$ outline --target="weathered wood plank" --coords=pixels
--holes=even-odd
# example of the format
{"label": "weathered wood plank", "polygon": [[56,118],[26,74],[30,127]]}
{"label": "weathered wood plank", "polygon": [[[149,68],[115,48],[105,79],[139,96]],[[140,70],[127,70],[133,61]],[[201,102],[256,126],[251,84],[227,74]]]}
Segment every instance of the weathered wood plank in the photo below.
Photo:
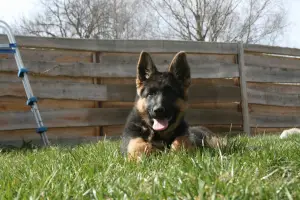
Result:
{"label": "weathered wood plank", "polygon": [[[108,94],[113,95],[113,94],[107,92],[107,86],[90,84],[78,83],[61,83],[59,82],[55,83],[43,82],[39,82],[31,81],[31,85],[35,95],[39,98],[62,99],[88,100],[108,100]],[[25,91],[22,83],[16,82],[0,82],[0,96],[10,96],[25,97]]]}
{"label": "weathered wood plank", "polygon": [[298,58],[289,57],[275,56],[263,55],[259,55],[245,54],[245,65],[266,67],[270,67],[288,69],[299,69],[300,61],[300,59]]}
{"label": "weathered wood plank", "polygon": [[[239,109],[240,105],[240,103],[238,102],[229,102],[221,103],[217,102],[201,103],[193,103],[189,102],[189,108],[194,109],[227,109],[233,111],[238,111],[238,112],[242,109]],[[101,102],[102,107],[105,108],[131,108],[134,106],[134,102],[114,102],[108,101],[110,102]]]}
{"label": "weathered wood plank", "polygon": [[300,123],[300,116],[299,114],[295,115],[279,115],[281,114],[276,115],[260,114],[261,115],[255,114],[251,114],[250,123],[251,127],[271,127],[275,128],[286,127],[298,127]]}
{"label": "weathered wood plank", "polygon": [[[222,64],[218,63],[210,64],[205,64],[205,63],[198,66],[194,65],[191,65],[191,77],[194,78],[230,78],[239,76],[238,73],[238,66],[235,64]],[[120,65],[121,66],[115,65],[107,65],[103,66],[100,64],[99,68],[95,68],[93,71],[94,76],[93,74],[92,76],[111,77],[136,77],[136,70],[135,65],[128,66]],[[158,70],[161,71],[166,71],[167,67],[167,65],[163,65],[165,66],[157,66]]]}
{"label": "weathered wood plank", "polygon": [[262,45],[254,44],[244,44],[244,48],[246,52],[261,53],[276,54],[283,55],[296,56],[300,56],[300,49],[295,48],[291,48],[275,46]]}
{"label": "weathered wood plank", "polygon": [[300,125],[299,121],[300,119],[300,107],[292,107],[263,105],[254,104],[250,104],[249,108],[251,112],[250,117],[251,115],[251,127],[266,128],[277,128],[292,127],[296,127]]}
{"label": "weathered wood plank", "polygon": [[126,85],[132,85],[136,84],[136,82],[135,78],[131,77],[132,78],[126,77],[127,78],[123,77],[118,78],[114,77],[101,77],[101,82],[102,84],[115,85],[121,85],[119,84]]}
{"label": "weathered wood plank", "polygon": [[189,108],[198,109],[228,109],[234,111],[240,111],[239,106],[240,108],[240,102],[226,102],[222,103],[216,102],[210,102],[208,103],[189,103]]}
{"label": "weathered wood plank", "polygon": [[[31,74],[29,74],[28,78],[29,76],[30,83],[32,82],[57,83],[57,82],[62,83],[93,83],[93,78],[89,77],[74,77],[56,76],[42,76]],[[21,84],[21,80],[17,75],[17,73],[5,72],[0,72],[0,82],[20,82]]]}
{"label": "weathered wood plank", "polygon": [[[66,63],[44,62],[33,62],[24,62],[30,71],[30,73],[47,76],[61,76],[84,77],[136,77],[136,69],[134,65],[104,65],[96,63]],[[217,63],[213,64],[204,64],[199,67],[195,66],[191,66],[192,74],[192,78],[229,78],[238,76],[238,70],[236,64],[224,64]],[[14,62],[10,60],[0,60],[0,71],[7,72],[18,72]],[[167,68],[167,66],[157,67],[161,71],[165,71]]]}
{"label": "weathered wood plank", "polygon": [[132,108],[134,106],[134,102],[123,102],[125,101],[119,102],[114,102],[108,101],[106,102],[101,102],[101,106],[104,108]]}
{"label": "weathered wood plank", "polygon": [[299,83],[300,81],[300,70],[292,69],[277,68],[271,67],[267,67],[249,66],[249,65],[245,67],[245,71],[247,79],[247,81],[255,82],[276,83],[276,82],[283,83]]}
{"label": "weathered wood plank", "polygon": [[[81,62],[82,63],[93,63],[93,53],[89,52],[65,51],[58,50],[24,49],[20,49],[23,61],[29,62],[30,61],[65,63]],[[132,65],[136,66],[140,55],[140,53],[126,53],[99,52],[95,58],[104,65],[122,65],[127,66]],[[234,64],[236,59],[235,55],[204,54],[194,53],[189,53],[188,56],[189,63],[193,65],[210,64],[216,63],[229,64]],[[150,53],[156,65],[161,65],[165,66],[169,65],[176,53]],[[0,57],[0,59],[9,59],[14,61],[14,57],[12,56]],[[0,55],[3,56],[3,54]]]}
{"label": "weathered wood plank", "polygon": [[[188,53],[188,54],[187,58],[190,65],[196,65],[201,66],[201,64],[212,64],[216,63],[229,64],[234,64],[235,62],[236,56],[234,55],[228,55],[208,54],[192,53]],[[139,59],[140,53],[141,52],[135,53],[119,53],[105,52],[101,52],[99,56],[100,63],[105,64],[115,65],[116,64],[121,64],[125,65],[128,64],[136,66]],[[162,65],[167,67],[171,62],[176,53],[170,52],[166,52],[168,53],[151,53],[151,56],[155,64],[160,66]]]}
{"label": "weathered wood plank", "polygon": [[[152,52],[177,52],[183,50],[189,52],[214,53],[219,54],[237,54],[237,48],[235,44],[229,43],[213,43],[190,41],[149,40],[107,40],[85,39],[56,38],[43,37],[23,36],[16,36],[16,40],[19,46],[23,47],[38,48],[64,49],[73,50],[97,51],[110,52],[141,52],[141,50]],[[0,43],[4,43],[8,41],[5,35],[0,35]]]}
{"label": "weathered wood plank", "polygon": [[[95,106],[94,101],[74,100],[70,100],[62,99],[58,100],[54,99],[39,99],[38,106],[39,106],[39,110],[59,109],[63,109],[84,108],[92,108]],[[25,96],[21,97],[23,98],[17,97],[1,97],[0,100],[0,112],[17,111],[30,111],[30,107],[26,105],[26,100],[27,100]]]}
{"label": "weathered wood plank", "polygon": [[106,136],[121,136],[124,128],[124,125],[116,125],[112,126],[104,126],[103,129],[103,135]]}
{"label": "weathered wood plank", "polygon": [[[41,111],[41,115],[46,126],[51,127],[80,127],[95,126],[116,125],[120,125],[124,124],[130,110],[129,109],[113,108],[95,108],[93,109],[83,109],[59,110]],[[226,110],[193,109],[187,110],[187,119],[190,124],[241,124],[242,122],[241,114],[239,112]],[[36,128],[36,124],[33,116],[31,112],[8,112],[6,113],[0,113],[0,130],[6,130],[29,129]]]}
{"label": "weathered wood plank", "polygon": [[274,56],[270,56],[252,55],[248,54],[245,61],[246,63],[246,76],[248,81],[259,82],[270,82],[295,83],[300,82],[300,60],[295,58],[290,58]]}
{"label": "weathered wood plank", "polygon": [[[36,49],[20,48],[20,50],[21,56],[23,61],[33,61],[54,62],[66,63],[79,62],[83,62],[87,63],[92,62],[92,52],[84,51],[67,51],[63,50],[43,49]],[[14,61],[14,58],[12,54],[7,55],[5,54],[0,54],[0,59],[10,59]]]}
{"label": "weathered wood plank", "polygon": [[[138,60],[138,54],[134,55],[128,55],[116,54],[114,57],[110,54],[101,56],[101,63],[85,63],[81,62],[65,63],[38,61],[24,61],[24,65],[30,70],[30,73],[47,76],[62,76],[85,77],[136,77],[136,64]],[[192,78],[229,78],[238,76],[238,65],[229,62],[233,57],[231,56],[225,59],[216,56],[190,55],[188,58],[192,73]],[[153,56],[153,57],[157,66],[160,71],[166,71],[170,62],[171,62],[173,55],[163,55],[165,54]],[[7,72],[17,72],[17,68],[14,60],[8,59],[2,59],[0,62],[0,71]]]}
{"label": "weathered wood plank", "polygon": [[198,79],[192,79],[191,82],[192,80],[192,85],[200,85],[217,86],[236,86],[234,79],[205,79],[200,78]]}
{"label": "weathered wood plank", "polygon": [[[49,139],[58,139],[76,137],[78,137],[97,136],[95,131],[95,127],[72,127],[68,128],[51,128],[47,131],[47,135]],[[40,139],[40,135],[35,132],[35,129],[28,129],[24,130],[12,130],[0,131],[0,141],[24,139],[25,140]]]}
{"label": "weathered wood plank", "polygon": [[243,119],[243,131],[249,135],[251,134],[250,130],[249,121],[249,115],[248,102],[247,85],[247,81],[245,72],[245,68],[244,53],[243,43],[240,43],[239,46],[238,62],[239,66],[240,81],[241,91],[242,109]]}
{"label": "weathered wood plank", "polygon": [[300,85],[292,85],[270,84],[264,84],[252,83],[248,83],[248,101],[249,103],[258,104],[268,105],[289,106],[300,106]]}
{"label": "weathered wood plank", "polygon": [[[118,101],[131,102],[135,100],[136,90],[135,85],[100,85],[80,83],[59,82],[55,82],[31,81],[31,85],[35,95],[39,98],[62,99],[85,100],[108,101]],[[216,86],[212,85],[202,84],[200,85],[192,85],[189,91],[189,98],[191,103],[196,102],[229,102],[240,101],[240,92],[239,87],[235,86],[226,86],[218,85]],[[20,80],[16,82],[0,82],[0,96],[10,96],[25,97],[25,91],[22,84]]]}
{"label": "weathered wood plank", "polygon": [[298,115],[300,112],[300,107],[295,107],[277,106],[267,105],[253,104],[249,104],[249,109],[251,114],[255,114],[260,115],[260,114],[273,115],[283,116],[290,115]]}
{"label": "weathered wood plank", "polygon": [[[213,87],[220,86],[237,86],[234,79],[215,79],[209,78],[211,79],[196,78],[195,79],[191,79],[191,84],[194,85],[200,85],[215,86]],[[105,77],[101,78],[101,83],[104,84],[121,85],[119,84],[126,85],[135,84],[135,78],[110,78]],[[1,76],[0,79],[1,81]]]}
{"label": "weathered wood plank", "polygon": [[189,96],[188,94],[189,99],[189,103],[201,103],[199,102],[205,103],[203,102],[210,103],[233,102],[240,101],[241,97],[240,88],[236,86],[223,86],[217,85],[219,86],[212,86],[206,85],[202,84],[204,85],[192,85],[189,90]]}

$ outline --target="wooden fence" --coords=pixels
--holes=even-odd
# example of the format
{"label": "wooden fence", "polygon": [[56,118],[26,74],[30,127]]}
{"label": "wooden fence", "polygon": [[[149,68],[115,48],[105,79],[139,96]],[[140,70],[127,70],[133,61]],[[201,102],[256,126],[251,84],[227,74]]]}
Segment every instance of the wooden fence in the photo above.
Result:
{"label": "wooden fence", "polygon": [[[18,36],[16,41],[21,48],[21,54],[25,67],[30,70],[29,78],[34,93],[39,99],[38,105],[45,124],[50,129],[47,133],[50,138],[70,138],[108,136],[119,136],[128,113],[133,104],[136,92],[135,85],[136,66],[139,54],[143,50],[150,52],[160,70],[165,70],[173,57],[177,52],[183,50],[187,52],[192,74],[192,86],[189,93],[190,107],[187,113],[187,118],[191,125],[205,125],[215,131],[223,132],[236,131],[257,134],[265,130],[273,131],[288,127],[293,127],[299,125],[300,107],[300,86],[280,83],[295,83],[300,82],[300,60],[296,58],[268,55],[273,54],[300,56],[300,50],[285,48],[256,45],[242,45],[234,43],[214,43],[175,41],[97,40],[63,39]],[[0,141],[40,138],[34,131],[36,124],[29,107],[25,105],[26,99],[25,92],[21,81],[17,76],[17,68],[15,61],[11,55],[0,54]],[[0,43],[7,43],[6,35],[0,35]]]}

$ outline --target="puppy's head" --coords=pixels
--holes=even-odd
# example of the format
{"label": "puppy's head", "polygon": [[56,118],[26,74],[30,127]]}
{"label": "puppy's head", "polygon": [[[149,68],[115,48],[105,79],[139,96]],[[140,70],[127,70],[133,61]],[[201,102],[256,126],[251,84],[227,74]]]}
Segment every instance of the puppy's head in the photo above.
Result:
{"label": "puppy's head", "polygon": [[191,80],[190,71],[185,52],[180,52],[175,55],[167,71],[165,72],[159,72],[150,55],[145,52],[141,52],[137,67],[137,73],[136,84],[138,97],[136,103],[136,107],[142,118],[151,126],[154,131],[169,131],[175,128],[182,118],[187,105],[188,88],[189,88]]}

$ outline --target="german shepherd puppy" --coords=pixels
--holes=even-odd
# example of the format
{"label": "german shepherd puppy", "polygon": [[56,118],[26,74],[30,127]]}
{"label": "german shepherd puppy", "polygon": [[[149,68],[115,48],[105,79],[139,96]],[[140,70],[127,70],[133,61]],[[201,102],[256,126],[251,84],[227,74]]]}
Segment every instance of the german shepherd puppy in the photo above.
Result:
{"label": "german shepherd puppy", "polygon": [[137,93],[134,107],[129,115],[123,132],[121,146],[121,152],[131,159],[140,159],[142,155],[148,155],[154,152],[167,149],[175,150],[184,149],[193,149],[197,147],[208,145],[209,146],[216,146],[218,142],[216,135],[209,130],[203,127],[190,127],[184,118],[185,112],[188,106],[188,90],[191,83],[191,75],[185,52],[180,52],[175,55],[167,71],[162,73],[158,71],[150,55],[146,52],[141,52],[137,67],[137,72],[136,85]]}

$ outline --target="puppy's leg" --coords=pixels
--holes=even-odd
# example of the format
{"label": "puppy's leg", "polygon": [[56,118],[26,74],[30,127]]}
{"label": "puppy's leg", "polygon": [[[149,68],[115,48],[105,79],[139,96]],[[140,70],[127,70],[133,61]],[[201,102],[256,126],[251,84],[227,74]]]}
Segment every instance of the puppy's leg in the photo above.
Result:
{"label": "puppy's leg", "polygon": [[222,137],[221,136],[211,131],[205,127],[201,126],[196,126],[194,127],[190,127],[189,130],[189,135],[192,142],[198,147],[203,147],[218,148],[226,145],[227,143],[227,142],[226,138]]}
{"label": "puppy's leg", "polygon": [[217,148],[226,145],[227,142],[225,138],[221,138],[216,134],[206,128],[201,126],[196,126],[198,127],[190,127],[188,132],[186,135],[177,137],[173,142],[171,146],[172,151],[173,150],[177,150],[181,149],[192,150],[199,147],[204,147]]}
{"label": "puppy's leg", "polygon": [[195,148],[195,146],[190,139],[188,135],[183,135],[185,136],[180,136],[176,138],[175,139],[172,143],[171,146],[171,150],[173,151],[177,151],[182,149],[187,150],[191,150]]}
{"label": "puppy's leg", "polygon": [[133,160],[140,161],[143,154],[147,156],[156,151],[156,147],[155,149],[151,144],[147,142],[142,138],[140,137],[136,137],[138,138],[132,138],[130,139],[127,147],[127,151],[129,160]]}

